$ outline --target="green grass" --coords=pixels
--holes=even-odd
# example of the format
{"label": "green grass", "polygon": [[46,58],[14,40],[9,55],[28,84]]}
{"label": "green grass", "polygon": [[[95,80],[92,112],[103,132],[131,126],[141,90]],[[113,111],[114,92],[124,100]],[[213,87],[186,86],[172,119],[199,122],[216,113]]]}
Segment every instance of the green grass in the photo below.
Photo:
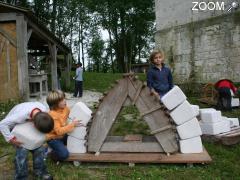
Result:
{"label": "green grass", "polygon": [[[83,75],[83,89],[86,90],[90,90],[94,91],[103,92],[107,91],[110,87],[116,80],[121,79],[123,74],[117,73],[106,73],[84,72]],[[70,85],[70,89],[67,89],[67,91],[74,91],[74,80],[71,80]],[[144,80],[146,79],[146,76],[143,74],[139,74],[138,73],[139,79]],[[63,79],[61,82],[62,87],[66,87],[65,86],[63,83]],[[74,75],[74,72],[71,72],[71,77],[75,76]]]}
{"label": "green grass", "polygon": [[[204,142],[204,145],[213,160],[212,163],[207,165],[197,164],[193,166],[189,166],[185,164],[136,164],[136,166],[130,168],[127,164],[113,163],[83,163],[78,167],[73,166],[72,162],[64,162],[57,165],[48,159],[47,164],[48,170],[54,175],[54,179],[58,180],[93,179],[99,180],[103,179],[116,180],[135,179],[133,180],[151,179],[155,180],[168,179],[210,179],[240,179],[240,144],[233,146],[225,146],[208,142]],[[138,110],[133,106],[128,107],[124,107],[117,118],[115,124],[111,130],[111,135],[123,135],[132,133],[137,134],[149,134],[148,125],[140,118]],[[13,158],[14,160],[14,148],[5,141],[0,135],[0,179],[13,179],[14,171]],[[109,74],[85,73],[85,78],[84,85],[85,89],[94,90],[102,92],[107,90],[111,83],[122,76],[121,74]],[[2,119],[6,114],[17,102],[13,101],[9,101],[8,103],[0,104],[0,119]],[[235,109],[231,112],[223,112],[223,115],[230,117],[240,117],[240,109]],[[189,101],[194,104],[199,104],[202,108],[209,106],[202,104],[200,104],[195,97],[188,97]],[[30,170],[32,167],[31,158],[30,157],[29,161]],[[3,154],[8,154],[8,156],[2,157]],[[143,75],[140,79],[144,79]],[[6,112],[3,115],[2,112]]]}

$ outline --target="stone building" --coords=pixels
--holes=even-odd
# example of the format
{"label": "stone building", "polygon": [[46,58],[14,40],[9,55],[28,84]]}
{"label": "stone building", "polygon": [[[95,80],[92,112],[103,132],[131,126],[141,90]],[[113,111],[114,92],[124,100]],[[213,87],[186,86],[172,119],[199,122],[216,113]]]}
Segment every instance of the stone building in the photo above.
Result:
{"label": "stone building", "polygon": [[170,66],[173,71],[174,79],[176,83],[193,82],[200,82],[204,83],[209,82],[215,82],[220,78],[224,77],[232,80],[236,82],[240,82],[240,8],[228,10],[231,6],[231,1],[217,1],[213,0],[209,5],[209,1],[201,0],[195,5],[192,0],[181,0],[177,1],[171,0],[155,0],[156,16],[156,26],[157,30],[155,36],[156,47],[164,50],[166,54],[166,63]]}

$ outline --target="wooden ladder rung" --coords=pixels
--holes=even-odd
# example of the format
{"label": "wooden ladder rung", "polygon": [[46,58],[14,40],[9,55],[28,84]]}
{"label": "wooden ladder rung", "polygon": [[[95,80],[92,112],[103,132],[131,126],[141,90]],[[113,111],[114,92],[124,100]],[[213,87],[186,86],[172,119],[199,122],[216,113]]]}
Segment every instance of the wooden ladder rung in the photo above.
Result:
{"label": "wooden ladder rung", "polygon": [[132,104],[132,105],[136,105],[135,104],[140,94],[143,87],[143,84],[141,84],[139,88],[137,90],[133,99]]}
{"label": "wooden ladder rung", "polygon": [[172,129],[172,126],[171,125],[167,125],[167,126],[157,129],[151,132],[151,134],[156,134],[169,129]]}
{"label": "wooden ladder rung", "polygon": [[140,114],[141,118],[142,117],[153,112],[158,110],[162,108],[164,106],[159,105],[159,106],[153,108],[145,112]]}

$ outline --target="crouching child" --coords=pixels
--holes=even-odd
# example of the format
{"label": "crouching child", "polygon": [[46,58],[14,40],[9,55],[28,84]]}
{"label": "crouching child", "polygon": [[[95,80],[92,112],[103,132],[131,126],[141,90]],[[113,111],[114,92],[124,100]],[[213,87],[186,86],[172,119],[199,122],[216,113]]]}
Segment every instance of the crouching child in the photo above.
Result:
{"label": "crouching child", "polygon": [[[15,137],[11,131],[17,124],[21,124],[29,121],[34,123],[34,125],[40,132],[44,133],[48,133],[53,129],[54,125],[53,119],[49,115],[45,106],[39,102],[27,102],[16,105],[0,123],[0,131],[4,137],[7,142],[12,144],[16,148],[16,153],[14,161],[15,165],[15,179],[17,180],[24,179],[28,179],[28,152],[31,151],[33,158],[33,168],[34,176],[38,179],[50,180],[53,179],[51,175],[48,172],[44,162],[44,155],[45,149],[42,145],[36,149],[30,150],[27,149],[22,146],[24,144],[20,140]],[[27,131],[22,133],[29,133]]]}

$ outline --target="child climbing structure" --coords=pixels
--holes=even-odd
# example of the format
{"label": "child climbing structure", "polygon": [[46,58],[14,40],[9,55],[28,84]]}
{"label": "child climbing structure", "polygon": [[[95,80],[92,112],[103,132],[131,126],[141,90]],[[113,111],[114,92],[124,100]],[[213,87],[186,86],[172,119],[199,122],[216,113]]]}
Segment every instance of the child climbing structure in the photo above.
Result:
{"label": "child climbing structure", "polygon": [[[138,163],[210,163],[211,159],[206,150],[203,148],[200,136],[202,133],[193,107],[186,101],[186,97],[177,85],[162,98],[162,105],[155,96],[151,96],[146,84],[141,81],[133,74],[125,74],[121,80],[116,81],[116,85],[107,93],[100,100],[99,106],[88,123],[85,132],[86,135],[84,139],[80,139],[82,143],[81,148],[85,146],[86,150],[82,150],[78,151],[72,140],[68,140],[69,149],[71,154],[69,159],[70,161],[91,162],[115,162]],[[152,136],[137,136],[132,135],[124,137],[120,136],[107,136],[117,116],[125,102],[130,100],[137,108],[141,115],[148,125]],[[75,114],[81,115],[80,111],[75,110]],[[75,138],[78,132],[73,132]],[[79,131],[85,131],[80,128]],[[70,139],[73,137],[70,133]]]}

